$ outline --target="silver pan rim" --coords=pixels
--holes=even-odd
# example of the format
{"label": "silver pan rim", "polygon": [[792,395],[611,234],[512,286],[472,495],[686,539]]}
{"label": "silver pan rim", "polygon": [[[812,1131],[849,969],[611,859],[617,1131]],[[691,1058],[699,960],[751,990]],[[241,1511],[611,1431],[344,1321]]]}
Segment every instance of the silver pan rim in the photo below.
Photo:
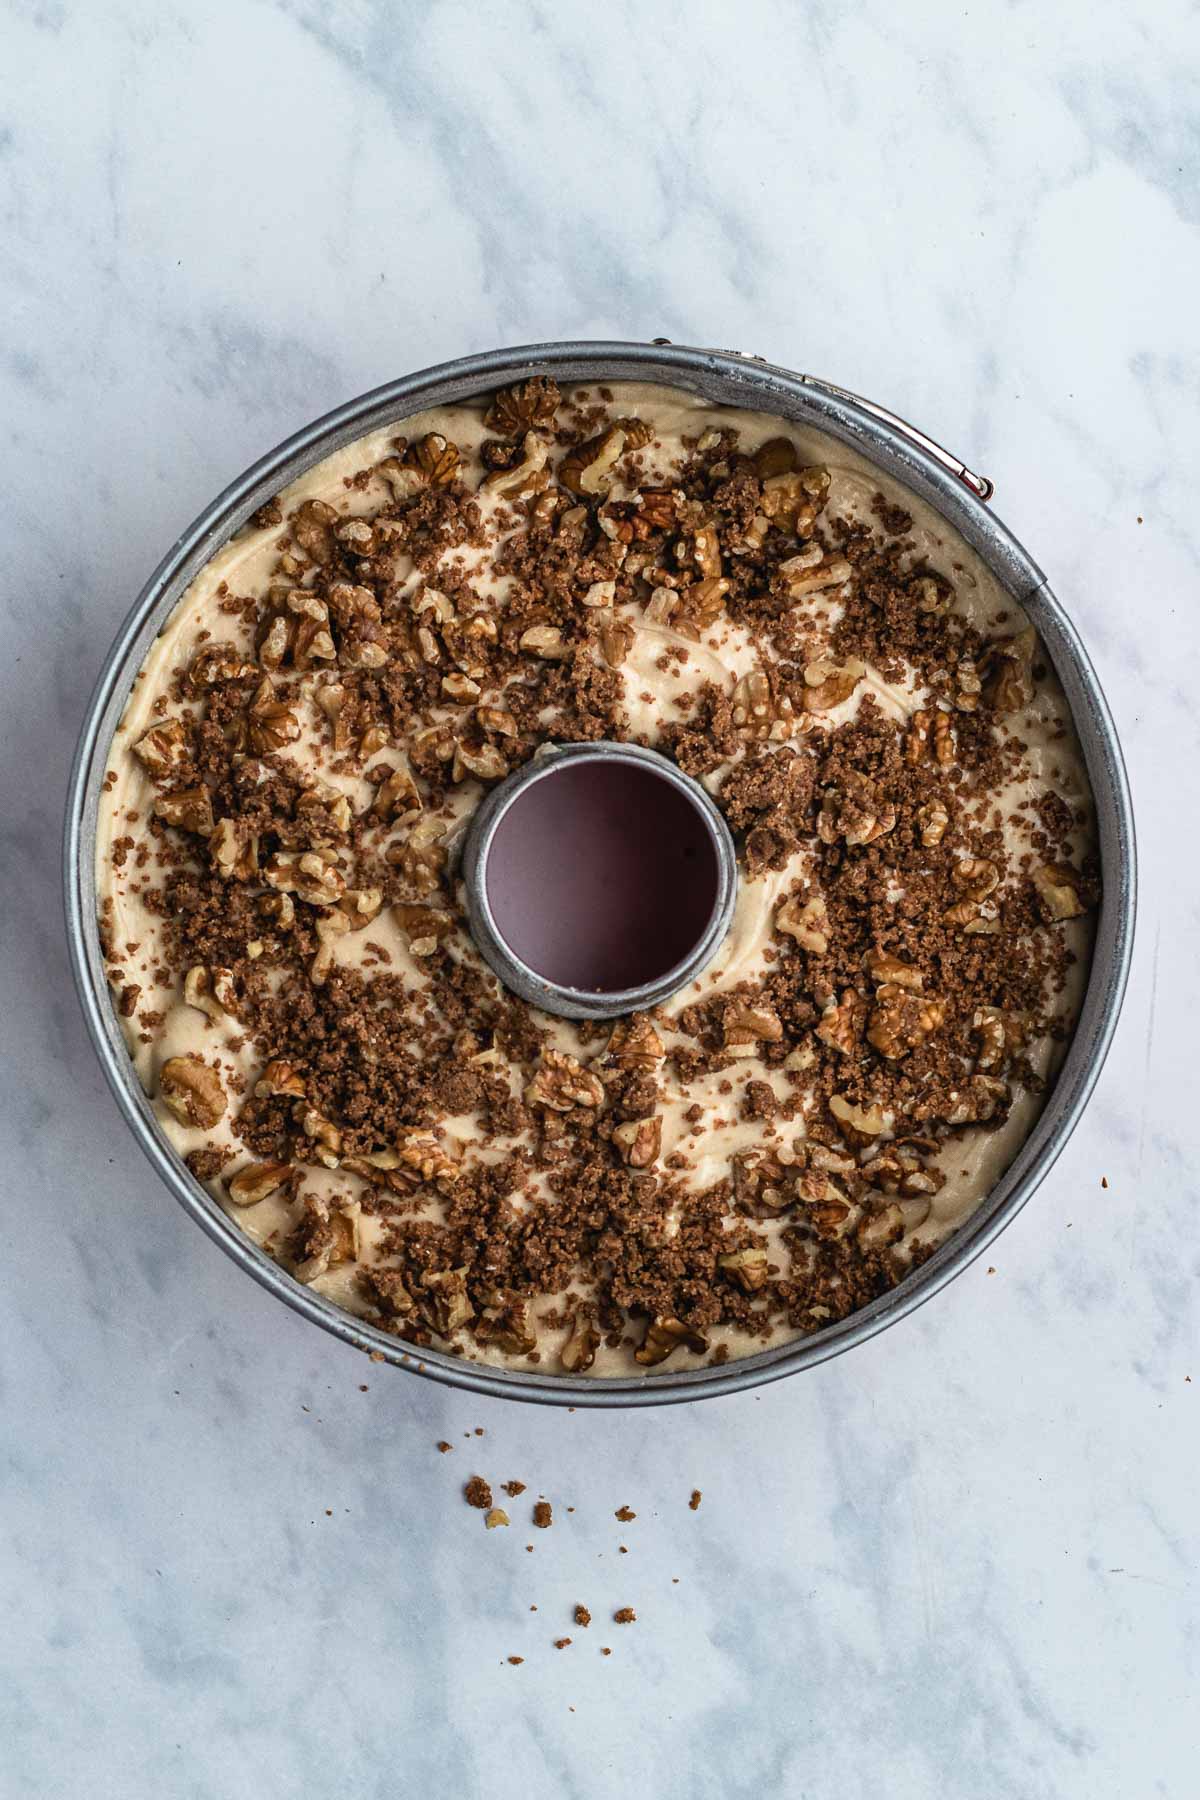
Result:
{"label": "silver pan rim", "polygon": [[[867,403],[810,377],[738,353],[670,345],[614,342],[553,342],[487,352],[427,368],[372,390],[297,431],[231,482],[177,539],[143,588],[111,645],[88,705],[70,775],[63,839],[64,904],[71,966],[85,1021],[117,1105],[149,1161],[179,1203],[237,1265],[302,1316],[373,1358],[478,1394],[551,1405],[614,1407],[671,1404],[755,1388],[838,1356],[914,1312],[973,1262],[1020,1211],[1053,1168],[1090,1098],[1112,1041],[1128,979],[1136,915],[1136,846],[1129,786],[1111,713],[1080,636],[1037,564],[965,481],[899,424],[875,416]],[[305,1288],[258,1248],[197,1181],[160,1132],[123,1043],[100,957],[94,886],[95,820],[110,742],[145,651],[194,575],[264,501],[343,444],[428,407],[481,394],[540,371],[582,383],[633,379],[690,389],[711,399],[809,424],[851,447],[924,499],[972,546],[1037,626],[1071,703],[1097,807],[1104,892],[1086,997],[1070,1048],[1039,1121],[1005,1174],[973,1215],[902,1285],[832,1327],[728,1363],[650,1375],[574,1378],[479,1363],[432,1349],[418,1351]]]}

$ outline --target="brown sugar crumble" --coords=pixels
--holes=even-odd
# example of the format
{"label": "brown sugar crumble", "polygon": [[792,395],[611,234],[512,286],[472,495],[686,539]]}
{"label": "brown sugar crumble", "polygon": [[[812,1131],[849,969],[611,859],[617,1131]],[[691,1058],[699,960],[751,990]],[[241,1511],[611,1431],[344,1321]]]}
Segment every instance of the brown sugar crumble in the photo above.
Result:
{"label": "brown sugar crumble", "polygon": [[[1091,810],[1050,659],[1019,615],[971,593],[976,578],[932,547],[913,511],[880,494],[845,498],[837,469],[805,464],[790,436],[765,437],[707,411],[668,431],[653,396],[565,399],[553,379],[535,376],[496,393],[447,433],[390,434],[327,499],[277,496],[250,521],[261,579],[228,578],[180,633],[173,667],[130,704],[137,723],[104,781],[111,806],[100,927],[117,1009],[170,1129],[204,1135],[187,1164],[290,1271],[409,1345],[562,1373],[721,1365],[778,1337],[821,1331],[892,1290],[931,1255],[982,1150],[1028,1095],[1041,1102],[1068,1040],[1100,886]],[[737,841],[742,883],[764,895],[761,953],[731,970],[719,965],[680,1003],[564,1036],[492,978],[471,945],[453,861],[463,825],[487,791],[551,742],[644,739],[710,788]],[[198,1046],[157,1064],[153,1049],[178,1008]],[[721,1131],[732,1145],[714,1180],[697,1176],[705,1141]],[[467,1502],[492,1512],[491,1488],[473,1476]]]}
{"label": "brown sugar crumble", "polygon": [[574,1621],[576,1625],[585,1628],[590,1625],[592,1616],[587,1607],[581,1604],[577,1604],[574,1609]]}
{"label": "brown sugar crumble", "polygon": [[693,1489],[689,1501],[689,1508],[693,1511],[699,1510],[702,1500],[702,1492],[698,1489]]}
{"label": "brown sugar crumble", "polygon": [[437,1442],[436,1447],[439,1452],[443,1454],[451,1452],[453,1447],[448,1441],[442,1440]]}
{"label": "brown sugar crumble", "polygon": [[623,1607],[613,1613],[613,1621],[619,1624],[630,1624],[637,1621],[637,1615],[633,1607]]}
{"label": "brown sugar crumble", "polygon": [[548,1502],[540,1499],[533,1507],[532,1519],[535,1526],[542,1529],[547,1529],[553,1524],[552,1505]]}
{"label": "brown sugar crumble", "polygon": [[464,1496],[468,1505],[485,1511],[491,1509],[493,1502],[492,1490],[487,1481],[479,1475],[473,1475],[464,1486]]}
{"label": "brown sugar crumble", "polygon": [[614,1515],[617,1520],[623,1522],[630,1522],[637,1518],[636,1513],[626,1505],[622,1505],[619,1509],[617,1509]]}

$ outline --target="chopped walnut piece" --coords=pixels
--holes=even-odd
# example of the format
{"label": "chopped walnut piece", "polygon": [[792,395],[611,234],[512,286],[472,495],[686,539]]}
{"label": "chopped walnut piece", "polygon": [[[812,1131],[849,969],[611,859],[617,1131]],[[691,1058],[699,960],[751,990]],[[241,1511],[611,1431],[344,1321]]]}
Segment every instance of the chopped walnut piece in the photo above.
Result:
{"label": "chopped walnut piece", "polygon": [[183,989],[185,1001],[206,1015],[213,1023],[222,1023],[230,1016],[237,1016],[237,999],[231,971],[221,968],[210,970],[202,965],[194,965],[185,976]]}
{"label": "chopped walnut piece", "polygon": [[847,775],[844,787],[826,789],[817,821],[818,835],[823,843],[832,844],[840,837],[850,846],[869,844],[890,833],[895,827],[897,816],[894,806],[878,797],[870,782],[860,775],[853,779]]}
{"label": "chopped walnut piece", "polygon": [[922,993],[925,979],[919,970],[888,953],[874,947],[866,954],[865,963],[868,973],[877,984],[890,984],[915,993]]}
{"label": "chopped walnut piece", "polygon": [[734,726],[739,732],[753,739],[781,741],[790,736],[794,727],[794,707],[787,695],[773,690],[769,676],[761,670],[754,670],[741,677],[735,685],[732,700],[732,717]]}
{"label": "chopped walnut piece", "polygon": [[747,1293],[755,1293],[765,1285],[769,1277],[768,1253],[765,1248],[749,1247],[735,1252],[719,1255],[717,1259],[717,1266]]}
{"label": "chopped walnut piece", "polygon": [[980,665],[986,699],[994,711],[1004,713],[1017,711],[1030,704],[1034,696],[1033,664],[1038,642],[1035,630],[1031,627],[1010,638],[996,641],[988,646]]}
{"label": "chopped walnut piece", "polygon": [[727,1047],[764,1042],[779,1042],[783,1036],[783,1026],[776,1012],[769,1007],[735,1003],[726,1009],[724,1016],[724,1042]]}
{"label": "chopped walnut piece", "polygon": [[704,1354],[708,1348],[708,1341],[702,1333],[675,1318],[661,1316],[651,1321],[642,1344],[635,1352],[635,1359],[642,1365],[654,1366],[664,1361],[683,1344],[695,1354]]}
{"label": "chopped walnut piece", "polygon": [[823,895],[817,894],[805,899],[800,891],[787,896],[777,910],[775,918],[776,929],[794,938],[806,951],[819,956],[825,955],[829,947],[829,918]]}
{"label": "chopped walnut piece", "polygon": [[973,1034],[979,1039],[980,1047],[976,1060],[978,1068],[983,1072],[1002,1066],[1005,1058],[1007,1033],[1005,1016],[1002,1010],[993,1006],[975,1009],[972,1024]]}
{"label": "chopped walnut piece", "polygon": [[370,809],[372,816],[391,823],[411,813],[420,812],[422,804],[420,793],[411,770],[404,764],[396,766],[379,784]]}
{"label": "chopped walnut piece", "polygon": [[856,1236],[861,1249],[873,1251],[880,1250],[899,1242],[904,1234],[904,1218],[899,1202],[890,1202],[867,1215],[858,1226]]}
{"label": "chopped walnut piece", "polygon": [[296,893],[301,899],[315,906],[332,907],[340,901],[346,889],[345,879],[338,866],[336,855],[330,851],[316,849],[302,852],[279,852],[264,866],[263,875],[266,882],[277,890]]}
{"label": "chopped walnut piece", "polygon": [[575,1107],[599,1108],[603,1106],[605,1095],[603,1084],[597,1076],[584,1068],[575,1057],[543,1047],[534,1076],[526,1087],[524,1097],[528,1106],[545,1108],[557,1112],[566,1112]]}
{"label": "chopped walnut piece", "polygon": [[273,684],[269,676],[263,676],[248,709],[248,735],[251,748],[261,755],[270,754],[299,739],[301,729],[298,718],[292,708],[276,699]]}
{"label": "chopped walnut piece", "polygon": [[275,1193],[293,1174],[293,1168],[288,1163],[253,1163],[245,1166],[226,1182],[227,1191],[232,1202],[241,1207],[253,1205]]}
{"label": "chopped walnut piece", "polygon": [[1083,881],[1079,874],[1067,864],[1041,865],[1034,870],[1032,878],[1044,916],[1051,921],[1057,922],[1080,916],[1086,912],[1087,906],[1082,896]]}
{"label": "chopped walnut piece", "polygon": [[510,1523],[509,1515],[502,1507],[492,1507],[485,1516],[485,1527],[489,1530],[499,1527],[508,1527]]}
{"label": "chopped walnut piece", "polygon": [[862,1012],[862,1000],[854,991],[849,989],[844,991],[840,1004],[831,999],[815,1029],[816,1036],[831,1048],[845,1055],[852,1055],[858,1047],[858,1028]]}
{"label": "chopped walnut piece", "polygon": [[342,1196],[332,1200],[309,1195],[305,1200],[303,1218],[297,1234],[294,1273],[299,1281],[310,1284],[334,1268],[360,1259],[362,1210],[360,1202]]}
{"label": "chopped walnut piece", "polygon": [[469,775],[481,780],[498,780],[508,773],[509,763],[496,747],[490,744],[474,745],[459,743],[456,748],[451,779],[458,783]]}
{"label": "chopped walnut piece", "polygon": [[551,431],[561,399],[560,390],[552,377],[533,377],[497,392],[485,417],[485,428],[511,439],[531,430]]}
{"label": "chopped walnut piece", "polygon": [[475,1317],[475,1311],[467,1292],[465,1266],[457,1269],[428,1273],[422,1279],[424,1298],[417,1300],[423,1315],[432,1328],[445,1338]]}
{"label": "chopped walnut piece", "polygon": [[221,683],[239,681],[255,675],[257,671],[252,664],[247,663],[233,644],[223,643],[206,646],[197,653],[188,668],[186,685],[194,691],[201,691]]}
{"label": "chopped walnut piece", "polygon": [[811,662],[805,666],[802,702],[805,711],[815,713],[830,711],[848,700],[866,673],[866,665],[856,658],[851,658],[845,663],[840,665],[826,659]]}
{"label": "chopped walnut piece", "polygon": [[795,446],[791,440],[785,437],[775,437],[765,441],[753,455],[755,472],[761,480],[792,472],[798,467],[798,456]]}
{"label": "chopped walnut piece", "polygon": [[624,1122],[613,1129],[613,1141],[617,1146],[623,1161],[632,1168],[643,1169],[651,1166],[660,1154],[662,1135],[662,1118],[657,1116]]}
{"label": "chopped walnut piece", "polygon": [[569,648],[559,628],[548,625],[536,625],[525,630],[519,640],[519,647],[545,660],[563,660],[569,653]]}
{"label": "chopped walnut piece", "polygon": [[219,1073],[195,1054],[186,1054],[170,1058],[163,1064],[159,1080],[159,1095],[171,1113],[184,1125],[192,1128],[213,1129],[224,1116],[227,1104],[225,1091]]}
{"label": "chopped walnut piece", "polygon": [[651,1069],[664,1057],[663,1043],[650,1017],[644,1013],[635,1013],[615,1022],[606,1050],[606,1059],[617,1067]]}
{"label": "chopped walnut piece", "polygon": [[442,941],[454,931],[454,917],[450,912],[425,906],[398,903],[392,907],[392,916],[408,937],[410,952],[417,957],[433,956]]}
{"label": "chopped walnut piece", "polygon": [[254,879],[258,873],[258,836],[247,834],[233,819],[223,818],[217,821],[209,837],[208,848],[219,874],[225,878],[246,881]]}
{"label": "chopped walnut piece", "polygon": [[626,449],[626,434],[620,427],[615,425],[570,451],[562,460],[557,471],[560,484],[581,497],[601,495],[607,492],[615,475],[615,466]]}
{"label": "chopped walnut piece", "polygon": [[402,459],[405,465],[419,469],[431,487],[447,486],[454,481],[459,473],[461,457],[458,447],[441,433],[432,432],[424,435],[406,450]]}
{"label": "chopped walnut piece", "polygon": [[945,1006],[941,1001],[909,991],[889,981],[878,987],[866,1034],[868,1041],[884,1056],[891,1060],[899,1059],[918,1046],[942,1025],[945,1015]]}
{"label": "chopped walnut piece", "polygon": [[484,486],[509,499],[526,498],[544,487],[548,479],[546,466],[548,453],[546,443],[532,431],[524,436],[521,460],[511,466],[495,470],[485,478]]}
{"label": "chopped walnut piece", "polygon": [[335,542],[332,527],[339,521],[335,510],[325,502],[318,499],[309,499],[302,503],[288,523],[292,537],[301,550],[314,562],[323,566],[333,562],[335,554]]}
{"label": "chopped walnut piece", "polygon": [[610,668],[616,669],[622,665],[633,645],[635,635],[634,628],[628,622],[620,620],[606,621],[597,629],[597,639],[604,660]]}
{"label": "chopped walnut piece", "polygon": [[830,483],[829,472],[822,468],[810,467],[767,476],[762,483],[761,509],[773,525],[791,535],[802,537],[810,536],[828,495]]}
{"label": "chopped walnut piece", "polygon": [[563,1368],[570,1373],[582,1373],[591,1368],[594,1363],[600,1340],[593,1318],[586,1311],[580,1310],[576,1314],[571,1330],[559,1353],[559,1358]]}
{"label": "chopped walnut piece", "polygon": [[944,837],[949,824],[949,815],[947,807],[940,799],[934,799],[918,808],[916,817],[920,828],[922,845],[927,848],[933,848],[940,844]]}
{"label": "chopped walnut piece", "polygon": [[133,752],[151,774],[157,776],[166,775],[186,761],[188,753],[186,729],[182,719],[174,718],[153,726],[132,746]]}
{"label": "chopped walnut piece", "polygon": [[843,1095],[833,1094],[828,1101],[828,1109],[847,1135],[847,1141],[872,1141],[885,1130],[885,1119],[883,1111],[876,1105],[865,1108],[851,1103]]}
{"label": "chopped walnut piece", "polygon": [[211,794],[206,787],[199,785],[169,795],[161,796],[154,803],[154,815],[168,825],[206,837],[213,831],[214,825]]}
{"label": "chopped walnut piece", "polygon": [[267,1062],[255,1088],[255,1095],[260,1098],[286,1097],[301,1098],[305,1096],[306,1090],[304,1079],[290,1063],[281,1059],[274,1059]]}

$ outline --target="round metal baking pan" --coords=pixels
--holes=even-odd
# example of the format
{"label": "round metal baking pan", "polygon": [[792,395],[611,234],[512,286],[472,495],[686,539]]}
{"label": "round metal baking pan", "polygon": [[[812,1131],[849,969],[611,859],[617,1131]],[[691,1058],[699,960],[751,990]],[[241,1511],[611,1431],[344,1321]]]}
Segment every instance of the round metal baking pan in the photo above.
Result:
{"label": "round metal baking pan", "polygon": [[[65,907],[71,960],[86,1022],[117,1103],[143,1150],[176,1199],[235,1262],[295,1310],[361,1350],[451,1385],[506,1398],[583,1407],[673,1403],[742,1390],[809,1368],[856,1345],[914,1310],[971,1262],[1013,1218],[1052,1168],[1091,1094],[1113,1035],[1128,975],[1135,917],[1135,839],[1127,779],[1111,716],[1083,644],[1037,564],[986,507],[990,484],[900,420],[845,390],[735,353],[659,344],[551,343],[475,355],[410,375],[352,401],[298,432],[230,484],[172,546],[129,612],[105,661],[84,722],[67,793],[64,847]],[[473,397],[542,371],[567,384],[633,380],[677,386],[719,405],[738,405],[816,428],[854,451],[930,504],[972,547],[1036,626],[1072,707],[1096,804],[1104,889],[1087,992],[1073,1040],[1040,1120],[1009,1168],[974,1214],[903,1284],[838,1324],[722,1366],[590,1379],[490,1366],[432,1349],[420,1351],[354,1317],[291,1277],[251,1241],[199,1183],[161,1133],[128,1056],[105,978],[98,936],[94,865],[98,804],[110,743],[148,648],[195,575],[261,504],[318,462],[361,436],[424,409]]]}

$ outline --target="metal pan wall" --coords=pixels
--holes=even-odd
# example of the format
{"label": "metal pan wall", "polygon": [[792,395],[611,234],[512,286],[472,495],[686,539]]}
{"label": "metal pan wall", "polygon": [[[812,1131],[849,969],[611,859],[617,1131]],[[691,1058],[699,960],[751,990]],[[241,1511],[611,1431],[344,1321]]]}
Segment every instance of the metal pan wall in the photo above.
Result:
{"label": "metal pan wall", "polygon": [[[1018,1212],[1053,1166],[1091,1094],[1113,1035],[1127,979],[1135,918],[1135,840],[1127,779],[1111,716],[1082,642],[1036,563],[987,508],[991,484],[883,409],[828,383],[733,353],[664,344],[552,343],[475,355],[406,376],[345,405],[296,434],[230,484],[173,545],[138,597],[107,656],[85,718],[70,780],[64,834],[65,909],[71,961],[85,1019],[116,1101],[146,1155],[176,1199],[238,1265],[298,1312],[356,1347],[431,1378],[484,1394],[576,1407],[675,1403],[757,1386],[836,1356],[913,1311],[972,1261]],[[198,1182],[162,1134],[131,1064],[109,993],[98,940],[94,864],[98,804],[111,741],[148,648],[194,577],[258,506],[333,452],[367,433],[428,408],[481,394],[536,373],[553,374],[561,383],[656,382],[690,390],[716,403],[750,408],[816,428],[854,450],[934,508],[973,548],[1036,626],[1072,706],[1097,809],[1104,891],[1088,988],[1074,1037],[1047,1106],[1012,1165],[972,1216],[902,1285],[839,1323],[806,1337],[717,1367],[624,1377],[584,1379],[479,1364],[432,1349],[419,1351],[347,1313],[294,1279],[253,1243]]]}

